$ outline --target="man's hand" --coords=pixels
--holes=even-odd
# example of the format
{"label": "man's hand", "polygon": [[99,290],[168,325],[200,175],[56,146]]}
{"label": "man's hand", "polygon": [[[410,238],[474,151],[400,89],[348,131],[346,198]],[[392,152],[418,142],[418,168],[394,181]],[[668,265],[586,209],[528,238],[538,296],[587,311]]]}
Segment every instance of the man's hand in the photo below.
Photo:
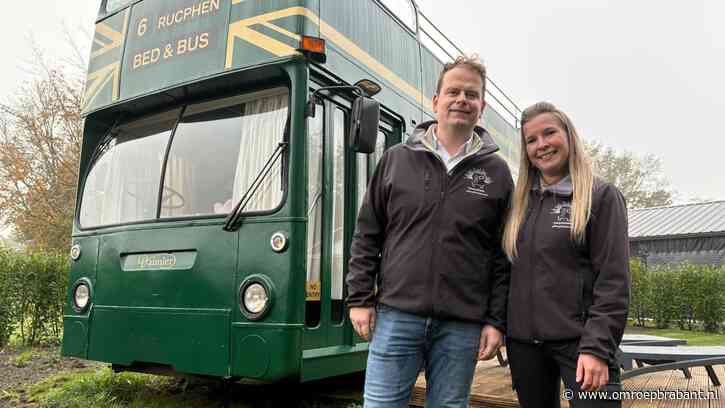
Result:
{"label": "man's hand", "polygon": [[503,335],[496,327],[489,325],[484,325],[481,332],[480,344],[478,356],[478,360],[488,360],[494,357],[497,351],[502,344]]}
{"label": "man's hand", "polygon": [[590,354],[580,354],[577,362],[576,381],[581,384],[580,387],[583,391],[594,391],[607,384],[609,380],[609,371],[606,362],[600,358]]}
{"label": "man's hand", "polygon": [[375,321],[375,311],[373,307],[350,307],[349,314],[352,325],[357,334],[365,340],[370,341],[370,336],[374,329]]}

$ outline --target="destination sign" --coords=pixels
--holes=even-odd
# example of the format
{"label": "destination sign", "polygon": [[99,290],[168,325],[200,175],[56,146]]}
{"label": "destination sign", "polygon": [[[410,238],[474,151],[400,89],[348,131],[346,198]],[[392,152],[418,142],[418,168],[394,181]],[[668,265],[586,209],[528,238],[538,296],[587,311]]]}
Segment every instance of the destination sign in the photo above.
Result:
{"label": "destination sign", "polygon": [[157,89],[206,76],[223,70],[226,45],[226,30],[230,4],[230,0],[157,0],[138,3],[133,6],[128,31],[123,64],[121,94],[122,99],[140,95]]}

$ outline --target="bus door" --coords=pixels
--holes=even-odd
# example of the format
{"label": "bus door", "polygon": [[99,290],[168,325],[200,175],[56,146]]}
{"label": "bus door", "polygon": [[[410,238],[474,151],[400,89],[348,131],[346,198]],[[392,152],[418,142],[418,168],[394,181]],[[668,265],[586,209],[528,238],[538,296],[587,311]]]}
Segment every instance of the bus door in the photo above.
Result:
{"label": "bus door", "polygon": [[353,334],[344,303],[346,294],[345,281],[350,246],[358,211],[374,168],[386,147],[396,142],[393,137],[395,128],[390,124],[381,121],[375,152],[371,154],[356,153],[347,148],[347,138],[349,123],[349,105],[337,100],[324,99],[316,108],[316,116],[308,119],[308,132],[307,151],[308,155],[307,244],[307,275],[305,317],[305,349],[344,345],[350,345],[363,341]]}

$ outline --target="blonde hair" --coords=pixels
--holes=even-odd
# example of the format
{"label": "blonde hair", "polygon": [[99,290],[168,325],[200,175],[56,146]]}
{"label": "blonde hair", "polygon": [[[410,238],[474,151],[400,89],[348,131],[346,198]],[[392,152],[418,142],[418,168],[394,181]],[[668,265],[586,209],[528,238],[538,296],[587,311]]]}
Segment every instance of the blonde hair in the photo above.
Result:
{"label": "blonde hair", "polygon": [[482,81],[482,91],[481,98],[484,98],[486,82],[486,68],[476,53],[469,55],[463,55],[459,56],[452,62],[445,64],[442,71],[440,72],[436,88],[436,94],[440,93],[442,86],[444,77],[447,72],[458,67],[463,67],[471,70],[479,75]]}
{"label": "blonde hair", "polygon": [[526,152],[526,144],[524,136],[524,126],[536,116],[547,113],[552,115],[558,122],[567,135],[569,146],[568,168],[573,188],[572,207],[572,223],[570,235],[573,242],[584,243],[586,228],[591,212],[592,193],[594,178],[590,161],[583,144],[573,124],[567,115],[552,104],[547,102],[539,102],[525,109],[522,114],[520,133],[521,153],[517,183],[514,192],[511,209],[508,214],[503,236],[502,248],[511,262],[517,255],[517,247],[516,243],[520,229],[524,222],[527,210],[529,193],[539,172],[531,163]]}

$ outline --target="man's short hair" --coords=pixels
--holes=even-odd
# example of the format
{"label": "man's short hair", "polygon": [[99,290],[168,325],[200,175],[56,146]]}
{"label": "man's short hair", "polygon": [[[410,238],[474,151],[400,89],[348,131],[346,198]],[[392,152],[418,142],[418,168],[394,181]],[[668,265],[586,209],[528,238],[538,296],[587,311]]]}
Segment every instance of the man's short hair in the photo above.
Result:
{"label": "man's short hair", "polygon": [[486,79],[486,68],[476,53],[471,55],[463,55],[459,56],[452,62],[445,64],[443,69],[440,74],[437,83],[436,94],[440,93],[444,77],[447,72],[457,67],[463,67],[472,70],[480,75],[482,82],[482,90],[481,97],[483,98],[485,93]]}

